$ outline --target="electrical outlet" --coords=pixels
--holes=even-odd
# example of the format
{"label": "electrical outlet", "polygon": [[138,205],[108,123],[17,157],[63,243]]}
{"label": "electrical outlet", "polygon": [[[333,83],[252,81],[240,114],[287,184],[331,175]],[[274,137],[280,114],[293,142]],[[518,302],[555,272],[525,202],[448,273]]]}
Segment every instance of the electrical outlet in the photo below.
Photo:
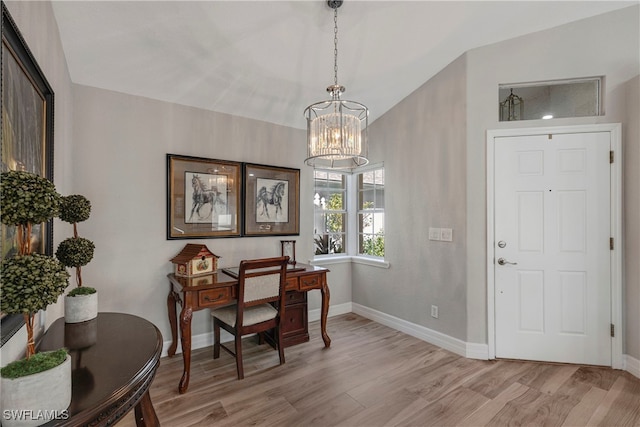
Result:
{"label": "electrical outlet", "polygon": [[438,318],[438,306],[436,305],[431,305],[431,316],[434,318]]}
{"label": "electrical outlet", "polygon": [[429,240],[433,240],[438,241],[441,239],[441,229],[439,228],[434,228],[430,227],[429,230]]}
{"label": "electrical outlet", "polygon": [[440,240],[443,241],[452,242],[452,237],[453,230],[450,228],[441,228],[441,233]]}

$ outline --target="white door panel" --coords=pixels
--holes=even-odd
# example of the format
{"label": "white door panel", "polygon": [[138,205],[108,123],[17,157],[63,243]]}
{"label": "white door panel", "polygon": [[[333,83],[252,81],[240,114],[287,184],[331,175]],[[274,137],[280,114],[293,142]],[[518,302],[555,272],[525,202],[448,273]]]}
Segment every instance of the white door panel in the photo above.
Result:
{"label": "white door panel", "polygon": [[610,171],[609,166],[610,134],[606,132],[588,133],[524,136],[496,138],[494,144],[494,210],[495,260],[502,258],[507,264],[494,264],[496,357],[605,365],[611,366],[611,341],[609,330],[611,320],[609,239],[610,235]]}

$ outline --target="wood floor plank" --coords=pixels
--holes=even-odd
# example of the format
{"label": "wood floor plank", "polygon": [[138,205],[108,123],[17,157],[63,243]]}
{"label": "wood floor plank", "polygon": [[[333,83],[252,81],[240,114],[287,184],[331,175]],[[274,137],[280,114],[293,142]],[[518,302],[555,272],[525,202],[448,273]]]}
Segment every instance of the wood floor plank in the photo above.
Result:
{"label": "wood floor plank", "polygon": [[436,401],[446,394],[458,388],[484,372],[491,369],[491,365],[485,361],[463,358],[458,359],[444,366],[421,377],[419,381],[409,386],[408,389],[417,391],[424,400],[431,401]]}
{"label": "wood floor plank", "polygon": [[259,425],[263,426],[270,425],[281,425],[286,422],[287,418],[293,416],[297,416],[298,413],[283,396],[276,399],[247,399],[244,401],[239,401],[230,406],[225,406],[226,416],[216,419],[210,419],[211,425],[222,426],[240,426]]}
{"label": "wood floor plank", "polygon": [[517,398],[529,390],[529,387],[523,385],[515,381],[493,399],[490,400],[480,407],[471,413],[459,423],[459,427],[468,427],[483,426],[489,424],[492,419],[504,408],[506,404],[512,400]]}
{"label": "wood floor plank", "polygon": [[620,375],[606,395],[602,403],[589,421],[589,425],[608,426],[628,425],[635,426],[640,425],[640,382],[632,380],[630,382],[625,375]]}
{"label": "wood floor plank", "polygon": [[549,394],[553,394],[575,374],[579,367],[570,365],[550,364],[536,363],[531,369],[527,370],[523,377],[518,380],[519,383],[538,390],[543,393]]}
{"label": "wood floor plank", "polygon": [[578,404],[579,400],[566,396],[559,396],[549,395],[531,388],[519,397],[508,402],[502,410],[486,424],[490,426],[519,425],[544,426],[561,426],[573,408]]}
{"label": "wood floor plank", "polygon": [[588,425],[590,419],[599,405],[604,400],[606,393],[608,392],[597,387],[590,387],[587,393],[585,393],[580,401],[569,413],[563,423],[563,426],[567,427],[580,426],[584,426]]}
{"label": "wood floor plank", "polygon": [[459,387],[428,405],[414,414],[399,422],[397,426],[456,426],[471,412],[473,412],[486,403],[489,400],[484,396],[476,392],[464,387]]}
{"label": "wood floor plank", "polygon": [[414,413],[416,409],[411,410],[411,408],[417,401],[421,403],[420,409],[429,404],[416,393],[403,388],[390,392],[372,387],[372,392],[381,394],[385,398],[376,400],[377,403],[370,405],[351,417],[335,425],[344,427],[359,426],[379,426],[388,425],[396,417],[403,419],[407,417],[409,413]]}
{"label": "wood floor plank", "polygon": [[[640,380],[623,371],[600,367],[503,360],[482,361],[465,358],[357,315],[351,313],[330,318],[327,327],[332,340],[331,348],[324,348],[318,321],[309,323],[310,341],[285,349],[286,363],[279,366],[277,352],[251,338],[244,340],[245,380],[237,381],[234,358],[223,352],[219,359],[213,359],[211,347],[193,350],[191,380],[188,392],[180,396],[177,390],[183,367],[181,355],[162,359],[150,392],[159,420],[164,427],[226,426],[241,427],[251,425],[287,427],[319,426],[323,427],[430,426],[502,426],[506,425],[640,427]],[[134,427],[133,411],[120,422],[119,427]]]}
{"label": "wood floor plank", "polygon": [[520,362],[504,360],[497,360],[484,362],[491,365],[491,369],[484,375],[477,376],[466,384],[467,387],[491,399],[495,398],[504,390],[520,379],[528,369],[531,369],[531,364]]}
{"label": "wood floor plank", "polygon": [[298,411],[295,415],[287,417],[280,425],[293,426],[314,426],[323,427],[337,424],[359,412],[363,409],[361,405],[349,396],[343,393],[335,396],[331,399],[327,400],[323,400],[317,404]]}
{"label": "wood floor plank", "polygon": [[[439,371],[440,367],[445,366],[455,361],[458,357],[447,351],[442,350],[428,353],[428,359],[421,358],[415,363],[408,363],[402,366],[386,371],[371,381],[361,381],[349,390],[349,394],[366,407],[369,407],[385,399],[387,395],[403,390],[415,383],[423,381],[424,377],[430,373]],[[419,395],[418,391],[413,392]]]}
{"label": "wood floor plank", "polygon": [[602,389],[605,390],[609,390],[616,381],[622,372],[622,371],[610,369],[611,368],[592,366],[581,366],[576,372],[575,377],[583,382]]}

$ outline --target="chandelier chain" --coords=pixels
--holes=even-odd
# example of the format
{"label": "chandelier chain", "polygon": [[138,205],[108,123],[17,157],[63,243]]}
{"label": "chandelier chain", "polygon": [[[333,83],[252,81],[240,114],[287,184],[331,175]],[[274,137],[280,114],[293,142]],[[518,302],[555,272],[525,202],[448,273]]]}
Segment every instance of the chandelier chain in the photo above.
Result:
{"label": "chandelier chain", "polygon": [[338,30],[337,17],[338,15],[337,6],[334,10],[334,83],[336,87],[338,84],[338,77],[337,79],[338,67],[337,61],[338,53]]}

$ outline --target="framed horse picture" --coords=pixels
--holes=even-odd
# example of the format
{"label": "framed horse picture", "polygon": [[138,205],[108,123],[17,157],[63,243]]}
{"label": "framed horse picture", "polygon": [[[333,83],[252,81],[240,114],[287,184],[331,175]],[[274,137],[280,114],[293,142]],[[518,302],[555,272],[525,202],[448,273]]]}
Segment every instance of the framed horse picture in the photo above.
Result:
{"label": "framed horse picture", "polygon": [[244,164],[245,199],[244,206],[244,228],[243,235],[247,236],[282,235],[299,235],[299,202],[300,170],[296,169],[254,164]]}
{"label": "framed horse picture", "polygon": [[167,154],[167,239],[181,239],[231,237],[241,236],[241,218],[242,163],[204,158]]}

